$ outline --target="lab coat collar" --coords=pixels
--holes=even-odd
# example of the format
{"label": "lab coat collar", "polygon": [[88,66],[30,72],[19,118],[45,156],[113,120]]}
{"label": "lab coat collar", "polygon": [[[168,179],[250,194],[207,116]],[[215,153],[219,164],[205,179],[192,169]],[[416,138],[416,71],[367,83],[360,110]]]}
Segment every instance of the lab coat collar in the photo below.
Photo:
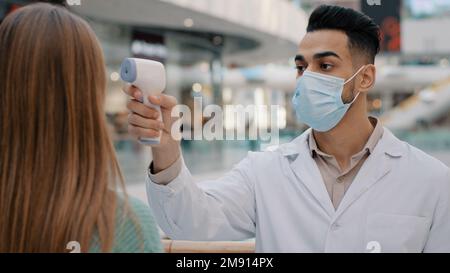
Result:
{"label": "lab coat collar", "polygon": [[[283,156],[294,159],[295,160],[299,153],[309,153],[307,140],[313,129],[308,129],[302,134],[290,142],[279,146],[279,150]],[[384,127],[384,132],[382,137],[376,146],[392,157],[400,157],[404,155],[405,151],[405,146],[403,142],[393,135],[393,133],[388,129]]]}

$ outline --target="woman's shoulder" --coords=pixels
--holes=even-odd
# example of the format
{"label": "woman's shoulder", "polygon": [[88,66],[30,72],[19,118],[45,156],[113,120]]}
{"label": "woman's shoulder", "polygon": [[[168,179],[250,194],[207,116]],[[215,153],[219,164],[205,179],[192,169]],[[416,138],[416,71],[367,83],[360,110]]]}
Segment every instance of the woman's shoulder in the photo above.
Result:
{"label": "woman's shoulder", "polygon": [[116,214],[116,222],[115,241],[113,249],[113,252],[162,252],[162,248],[159,230],[151,209],[143,202],[133,197],[128,197],[126,200],[123,196],[118,198],[118,208]]}
{"label": "woman's shoulder", "polygon": [[[115,226],[115,235],[113,247],[111,252],[116,253],[159,253],[163,251],[160,235],[155,219],[151,210],[145,203],[133,197],[124,198],[124,195],[120,194],[117,197],[117,203]],[[94,236],[93,243],[89,252],[100,252],[100,245],[98,236]]]}

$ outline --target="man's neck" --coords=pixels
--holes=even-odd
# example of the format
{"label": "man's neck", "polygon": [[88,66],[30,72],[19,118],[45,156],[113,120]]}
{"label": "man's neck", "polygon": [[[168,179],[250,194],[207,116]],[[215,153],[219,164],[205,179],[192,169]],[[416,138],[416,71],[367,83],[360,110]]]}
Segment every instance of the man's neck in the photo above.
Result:
{"label": "man's neck", "polygon": [[367,142],[374,130],[374,127],[371,123],[366,113],[366,107],[365,98],[360,98],[352,106],[339,124],[331,130],[327,132],[321,132],[313,131],[314,137],[319,148],[322,152],[334,156],[342,169],[346,169],[349,164],[351,157],[363,149],[364,146]]}

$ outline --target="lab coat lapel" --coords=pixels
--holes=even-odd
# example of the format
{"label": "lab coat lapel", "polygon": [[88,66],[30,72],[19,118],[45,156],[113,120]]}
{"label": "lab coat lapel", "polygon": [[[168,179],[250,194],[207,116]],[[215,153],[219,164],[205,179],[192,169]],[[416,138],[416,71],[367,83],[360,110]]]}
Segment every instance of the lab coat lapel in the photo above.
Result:
{"label": "lab coat lapel", "polygon": [[391,171],[393,162],[396,158],[401,157],[402,153],[401,149],[403,146],[401,141],[394,137],[390,131],[385,128],[385,130],[382,138],[371,155],[367,159],[358,173],[343,199],[337,210],[333,221],[338,219],[339,216],[355,202],[374,185],[378,182]]}
{"label": "lab coat lapel", "polygon": [[305,185],[305,186],[310,192],[330,217],[332,217],[335,211],[330,198],[327,191],[320,172],[314,160],[310,154],[306,140],[307,136],[310,131],[311,130],[307,130],[298,140],[294,141],[297,158],[290,163],[290,167],[293,172],[296,176],[299,181]]}

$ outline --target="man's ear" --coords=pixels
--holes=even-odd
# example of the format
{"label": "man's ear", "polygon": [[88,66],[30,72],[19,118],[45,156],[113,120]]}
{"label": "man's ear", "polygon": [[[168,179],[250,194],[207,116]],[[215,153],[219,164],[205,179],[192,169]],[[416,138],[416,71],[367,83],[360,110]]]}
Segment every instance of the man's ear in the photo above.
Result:
{"label": "man's ear", "polygon": [[366,93],[371,89],[372,89],[375,84],[376,78],[376,69],[375,65],[372,64],[368,64],[361,72],[361,73],[358,78],[357,85],[357,90],[362,93]]}

